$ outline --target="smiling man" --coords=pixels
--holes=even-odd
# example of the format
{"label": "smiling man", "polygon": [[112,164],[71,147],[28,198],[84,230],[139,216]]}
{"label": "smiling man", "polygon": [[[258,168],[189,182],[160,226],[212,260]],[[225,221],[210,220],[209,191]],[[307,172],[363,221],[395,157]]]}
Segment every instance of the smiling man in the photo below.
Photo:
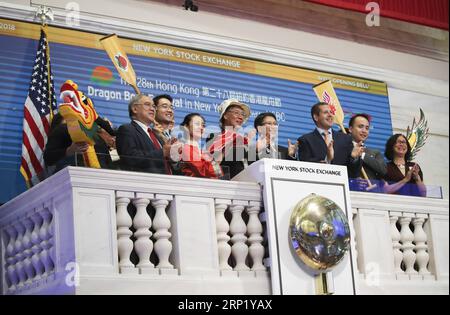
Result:
{"label": "smiling man", "polygon": [[131,123],[120,126],[117,135],[117,149],[120,156],[121,167],[126,170],[165,174],[173,174],[170,165],[170,157],[171,143],[162,143],[156,136],[156,134],[151,126],[154,122],[155,116],[155,106],[152,99],[145,95],[139,94],[132,98],[128,106]]}
{"label": "smiling man", "polygon": [[381,179],[385,176],[387,171],[385,162],[383,156],[380,151],[368,148],[364,144],[367,140],[369,135],[370,129],[370,116],[364,113],[360,113],[354,115],[349,122],[349,131],[352,137],[354,145],[359,145],[364,147],[364,151],[361,156],[362,161],[364,169],[369,179]]}
{"label": "smiling man", "polygon": [[357,143],[354,147],[350,136],[340,132],[337,132],[332,129],[334,117],[328,103],[318,102],[311,109],[311,116],[316,126],[315,130],[303,136],[298,139],[299,149],[299,160],[307,162],[316,162],[347,166],[349,178],[356,178],[360,176],[361,164],[361,156],[365,149]]}
{"label": "smiling man", "polygon": [[161,136],[165,139],[161,139],[165,142],[171,138],[171,126],[173,126],[174,121],[174,117],[173,98],[169,95],[163,94],[157,96],[152,99],[155,105],[156,111],[155,118],[156,122],[160,124],[162,131]]}

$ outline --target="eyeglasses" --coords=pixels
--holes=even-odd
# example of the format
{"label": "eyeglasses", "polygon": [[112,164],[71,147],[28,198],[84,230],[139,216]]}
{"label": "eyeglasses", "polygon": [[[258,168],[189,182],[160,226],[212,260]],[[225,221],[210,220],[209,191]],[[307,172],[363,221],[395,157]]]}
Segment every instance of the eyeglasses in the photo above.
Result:
{"label": "eyeglasses", "polygon": [[156,108],[155,104],[148,102],[144,103],[136,103],[133,105],[143,105],[147,107],[149,107]]}
{"label": "eyeglasses", "polygon": [[173,110],[173,106],[168,105],[164,104],[163,105],[157,106],[154,107],[156,108],[158,107],[165,110],[171,109],[169,110]]}
{"label": "eyeglasses", "polygon": [[397,140],[396,143],[399,144],[405,144],[406,146],[407,142],[404,140]]}
{"label": "eyeglasses", "polygon": [[260,125],[265,126],[278,126],[278,123],[276,122],[264,122]]}
{"label": "eyeglasses", "polygon": [[231,110],[227,112],[234,114],[232,115],[240,116],[244,118],[248,117],[247,116],[244,112],[237,111]]}

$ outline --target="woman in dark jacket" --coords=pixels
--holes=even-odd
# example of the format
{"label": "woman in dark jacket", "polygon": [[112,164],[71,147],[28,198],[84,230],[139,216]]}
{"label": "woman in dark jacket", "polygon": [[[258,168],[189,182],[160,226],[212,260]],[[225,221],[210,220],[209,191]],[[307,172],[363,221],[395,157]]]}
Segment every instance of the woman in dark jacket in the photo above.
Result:
{"label": "woman in dark jacket", "polygon": [[386,144],[385,155],[389,162],[387,165],[387,172],[384,178],[387,182],[384,188],[385,192],[393,194],[399,194],[426,197],[426,187],[423,181],[423,174],[420,166],[416,163],[410,161],[411,157],[411,147],[406,137],[401,134],[395,134],[389,138]]}

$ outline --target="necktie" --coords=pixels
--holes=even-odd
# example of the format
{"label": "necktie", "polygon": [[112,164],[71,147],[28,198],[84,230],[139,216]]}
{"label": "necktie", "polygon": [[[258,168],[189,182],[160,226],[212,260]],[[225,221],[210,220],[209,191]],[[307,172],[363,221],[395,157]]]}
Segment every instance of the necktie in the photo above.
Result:
{"label": "necktie", "polygon": [[162,149],[161,143],[158,140],[156,136],[151,128],[148,128],[148,133],[153,144],[156,148],[161,149]]}
{"label": "necktie", "polygon": [[327,143],[328,137],[328,133],[326,132],[322,132],[322,136],[323,136],[325,142]]}
{"label": "necktie", "polygon": [[[158,149],[162,149],[162,146],[151,128],[148,128],[148,132],[151,140],[154,146]],[[164,159],[164,163],[166,174],[172,175],[172,170],[167,159],[165,157]]]}
{"label": "necktie", "polygon": [[334,149],[332,146],[329,150],[328,147],[328,145],[330,141],[329,139],[329,135],[330,136],[328,132],[322,132],[323,137],[326,144],[327,150],[327,155],[325,159],[326,163],[331,163],[334,157]]}

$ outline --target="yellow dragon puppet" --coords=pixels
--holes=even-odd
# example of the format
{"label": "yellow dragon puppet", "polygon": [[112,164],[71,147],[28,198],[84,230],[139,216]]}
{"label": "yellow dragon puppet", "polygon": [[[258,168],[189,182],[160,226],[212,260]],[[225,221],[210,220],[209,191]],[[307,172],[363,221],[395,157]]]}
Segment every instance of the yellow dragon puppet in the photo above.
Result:
{"label": "yellow dragon puppet", "polygon": [[68,131],[73,142],[86,142],[89,146],[88,150],[83,155],[84,165],[88,167],[97,168],[101,167],[94,148],[95,142],[98,136],[97,133],[101,127],[107,131],[110,135],[114,135],[114,132],[108,122],[107,122],[100,118],[94,108],[93,101],[82,92],[78,90],[78,85],[71,80],[67,80],[61,87],[60,92],[60,97],[63,101],[63,103],[59,105],[59,112],[65,120],[67,124]]}

